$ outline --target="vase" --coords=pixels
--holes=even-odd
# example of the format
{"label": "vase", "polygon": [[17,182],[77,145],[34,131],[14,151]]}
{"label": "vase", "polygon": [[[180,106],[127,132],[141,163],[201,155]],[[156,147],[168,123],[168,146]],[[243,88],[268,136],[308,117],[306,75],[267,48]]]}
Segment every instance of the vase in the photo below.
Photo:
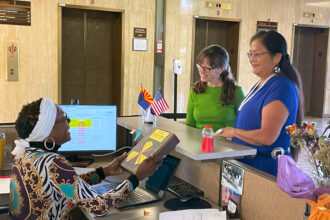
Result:
{"label": "vase", "polygon": [[298,159],[296,162],[296,166],[302,171],[310,177],[313,181],[316,187],[317,186],[318,186],[320,181],[317,174],[317,170],[312,161],[311,160],[311,153],[307,147],[301,147],[300,150],[298,157]]}
{"label": "vase", "polygon": [[327,177],[319,176],[317,173],[313,172],[314,178],[317,182],[315,185],[317,187],[325,187],[330,188],[330,177]]}
{"label": "vase", "polygon": [[312,179],[314,183],[316,188],[319,187],[330,187],[330,176],[324,177],[320,169],[317,168],[315,164],[316,162],[311,153],[308,147],[305,146],[300,148],[298,159],[296,162],[296,166],[306,174]]}

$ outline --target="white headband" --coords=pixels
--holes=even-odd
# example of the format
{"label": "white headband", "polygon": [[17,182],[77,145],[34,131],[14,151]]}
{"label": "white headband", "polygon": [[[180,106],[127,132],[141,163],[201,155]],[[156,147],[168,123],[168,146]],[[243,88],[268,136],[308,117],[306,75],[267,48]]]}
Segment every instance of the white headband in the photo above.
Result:
{"label": "white headband", "polygon": [[44,141],[50,134],[54,126],[57,113],[57,109],[55,104],[48,98],[43,98],[40,105],[40,113],[38,117],[38,120],[34,128],[30,134],[28,138],[24,139],[15,140],[15,145],[16,145],[13,151],[12,150],[12,154],[19,158],[23,156],[27,148],[31,147],[30,146],[29,142],[36,141]]}

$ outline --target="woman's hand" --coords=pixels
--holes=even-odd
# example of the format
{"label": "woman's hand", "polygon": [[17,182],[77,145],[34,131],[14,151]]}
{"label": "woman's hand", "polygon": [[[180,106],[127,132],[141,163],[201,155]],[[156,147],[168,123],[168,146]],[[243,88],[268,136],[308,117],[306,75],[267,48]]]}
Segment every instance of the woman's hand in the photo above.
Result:
{"label": "woman's hand", "polygon": [[153,174],[159,165],[160,166],[162,163],[162,159],[166,156],[162,156],[154,157],[154,154],[152,154],[152,155],[145,159],[140,165],[137,169],[134,174],[139,180],[141,180]]}
{"label": "woman's hand", "polygon": [[104,167],[103,166],[103,171],[105,176],[111,176],[118,175],[122,174],[127,173],[120,165],[125,158],[126,158],[127,154],[125,151],[123,154],[111,162],[108,166]]}
{"label": "woman's hand", "polygon": [[223,130],[221,132],[213,134],[216,136],[228,138],[232,138],[235,137],[235,128],[231,127],[225,127],[227,128],[223,128]]}

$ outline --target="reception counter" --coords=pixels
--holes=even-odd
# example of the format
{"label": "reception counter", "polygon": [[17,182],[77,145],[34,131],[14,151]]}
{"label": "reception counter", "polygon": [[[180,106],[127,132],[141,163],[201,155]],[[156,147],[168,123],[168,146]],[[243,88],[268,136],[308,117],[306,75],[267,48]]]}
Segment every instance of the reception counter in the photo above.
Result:
{"label": "reception counter", "polygon": [[[238,144],[234,143],[223,138],[217,137],[214,138],[214,152],[210,153],[204,153],[201,151],[202,139],[201,130],[186,125],[163,117],[157,116],[156,127],[173,133],[179,138],[180,142],[176,147],[175,151],[181,154],[194,160],[206,160],[217,159],[232,158],[243,157],[249,155],[256,155],[256,149]],[[135,116],[133,117],[117,117],[117,123],[118,125],[130,130],[141,130],[143,135],[148,134],[153,127],[153,124],[147,124],[142,121],[140,116]]]}
{"label": "reception counter", "polygon": [[[216,204],[220,205],[221,195],[221,178],[222,160],[224,159],[244,169],[244,182],[243,191],[240,203],[241,211],[241,218],[246,220],[263,219],[273,220],[282,219],[299,220],[303,217],[306,205],[306,201],[301,199],[293,199],[279,189],[276,184],[276,177],[261,171],[232,159],[238,158],[243,156],[256,154],[255,149],[244,146],[216,137],[214,144],[214,153],[205,153],[201,152],[201,146],[202,138],[200,129],[193,128],[181,123],[161,117],[157,117],[156,127],[175,133],[180,140],[180,142],[172,154],[181,158],[181,163],[176,172],[176,176],[181,178],[200,189],[204,191],[206,199]],[[137,129],[141,130],[143,134],[147,134],[154,125],[146,124],[138,117],[117,117],[117,124],[129,130]]]}

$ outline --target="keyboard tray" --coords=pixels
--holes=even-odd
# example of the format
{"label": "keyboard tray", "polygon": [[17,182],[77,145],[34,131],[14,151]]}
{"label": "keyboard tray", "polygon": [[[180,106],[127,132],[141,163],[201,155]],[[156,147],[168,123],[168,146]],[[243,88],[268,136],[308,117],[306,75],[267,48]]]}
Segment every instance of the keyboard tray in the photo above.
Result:
{"label": "keyboard tray", "polygon": [[168,186],[168,188],[167,190],[180,198],[184,198],[188,195],[197,196],[203,196],[204,194],[204,192],[196,187],[179,178],[175,176],[173,176]]}

